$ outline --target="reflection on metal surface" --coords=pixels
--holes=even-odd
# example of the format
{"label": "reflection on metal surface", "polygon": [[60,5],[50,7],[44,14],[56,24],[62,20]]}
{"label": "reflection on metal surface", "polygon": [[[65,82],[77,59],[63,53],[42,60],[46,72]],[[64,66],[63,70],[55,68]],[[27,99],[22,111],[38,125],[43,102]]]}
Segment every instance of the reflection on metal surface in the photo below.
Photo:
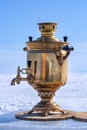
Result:
{"label": "reflection on metal surface", "polygon": [[[36,39],[37,40],[32,40],[32,37],[29,37],[29,41],[27,43],[26,41],[26,46],[23,50],[27,52],[27,67],[22,69],[19,68],[21,67],[18,67],[17,74],[16,78],[13,79],[11,83],[11,85],[15,85],[15,83],[19,84],[22,81],[28,81],[28,83],[32,85],[33,88],[37,91],[39,96],[40,96],[41,100],[38,104],[34,106],[32,110],[26,113],[21,114],[17,114],[16,117],[19,118],[27,120],[26,119],[30,120],[45,120],[60,119],[65,119],[68,117],[72,117],[72,113],[61,109],[57,104],[52,101],[54,100],[52,100],[55,95],[55,92],[62,86],[66,84],[67,80],[67,71],[68,63],[67,59],[70,53],[73,49],[73,47],[69,47],[69,43],[67,41],[67,37],[65,36],[63,42],[58,40],[55,36],[54,34],[56,30],[57,26],[57,24],[55,23],[39,23],[39,29],[41,33],[41,37]],[[25,78],[21,77],[21,73],[23,74],[27,74]],[[38,118],[37,114],[40,114],[40,118]],[[26,114],[26,118],[22,116],[25,116]],[[35,115],[35,116],[33,119],[33,115]],[[28,116],[30,117],[28,119],[27,115]],[[49,115],[50,115],[50,119],[49,119]],[[31,118],[30,116],[31,114]]]}
{"label": "reflection on metal surface", "polygon": [[47,72],[46,67],[46,53],[42,53],[42,81],[46,81],[46,70]]}

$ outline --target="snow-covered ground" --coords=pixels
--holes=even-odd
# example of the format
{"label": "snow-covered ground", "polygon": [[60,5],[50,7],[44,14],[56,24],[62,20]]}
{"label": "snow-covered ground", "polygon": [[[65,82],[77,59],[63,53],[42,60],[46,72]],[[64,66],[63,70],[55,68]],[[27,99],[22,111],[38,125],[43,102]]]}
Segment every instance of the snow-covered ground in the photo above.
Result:
{"label": "snow-covered ground", "polygon": [[[14,75],[8,74],[5,75],[0,75],[0,130],[35,130],[43,130],[41,129],[50,130],[77,130],[75,129],[82,130],[80,129],[86,130],[87,128],[87,123],[85,122],[81,122],[75,121],[71,119],[60,121],[27,121],[19,120],[15,118],[15,113],[19,111],[30,110],[40,99],[38,96],[36,91],[26,82],[21,82],[21,84],[19,85],[11,86],[10,84],[11,80],[16,76]],[[87,73],[74,73],[68,75],[68,81],[66,85],[60,88],[60,90],[56,92],[56,95],[53,100],[61,106],[61,108],[70,110],[75,111],[87,111]]]}

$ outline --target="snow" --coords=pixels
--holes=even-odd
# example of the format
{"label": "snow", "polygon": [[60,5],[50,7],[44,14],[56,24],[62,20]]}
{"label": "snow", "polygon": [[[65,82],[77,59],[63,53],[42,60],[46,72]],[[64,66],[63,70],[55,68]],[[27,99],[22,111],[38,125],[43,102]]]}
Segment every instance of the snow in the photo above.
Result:
{"label": "snow", "polygon": [[[83,122],[75,121],[71,119],[59,121],[25,121],[16,119],[15,116],[16,113],[19,112],[27,110],[31,110],[32,108],[40,99],[37,94],[37,93],[27,82],[23,82],[19,85],[11,86],[10,84],[11,80],[16,76],[13,74],[6,74],[4,75],[0,75],[0,130],[35,130],[44,130],[42,129],[49,130],[77,130],[75,129],[82,130],[86,130],[87,128],[87,123],[85,122]],[[87,111],[87,73],[74,73],[68,75],[68,81],[66,85],[60,88],[61,89],[57,91],[55,97],[54,96],[54,101],[61,106],[61,108],[70,110],[75,111]]]}

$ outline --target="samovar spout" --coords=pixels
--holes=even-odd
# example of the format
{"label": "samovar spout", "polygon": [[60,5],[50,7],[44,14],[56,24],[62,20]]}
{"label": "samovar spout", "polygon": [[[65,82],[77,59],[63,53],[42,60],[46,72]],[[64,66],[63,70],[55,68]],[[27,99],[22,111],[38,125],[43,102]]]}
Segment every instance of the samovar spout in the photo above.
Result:
{"label": "samovar spout", "polygon": [[[29,69],[23,68],[21,70],[19,66],[18,65],[17,74],[16,78],[12,79],[11,84],[11,85],[15,85],[16,83],[19,84],[20,84],[21,81],[28,81],[28,83],[32,84],[34,79],[34,77],[29,71]],[[20,72],[22,72],[22,74],[28,74],[28,77],[21,77]]]}
{"label": "samovar spout", "polygon": [[11,84],[11,85],[15,85],[16,83],[19,84],[21,80],[20,73],[20,67],[18,65],[17,74],[16,78],[12,79]]}
{"label": "samovar spout", "polygon": [[15,85],[16,81],[17,83],[17,78],[15,78],[11,81],[11,85]]}

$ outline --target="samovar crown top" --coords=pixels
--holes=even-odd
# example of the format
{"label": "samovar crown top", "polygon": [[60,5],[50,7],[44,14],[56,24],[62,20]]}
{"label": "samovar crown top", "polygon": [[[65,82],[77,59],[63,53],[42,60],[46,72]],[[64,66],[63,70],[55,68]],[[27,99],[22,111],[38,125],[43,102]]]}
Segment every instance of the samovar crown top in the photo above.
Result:
{"label": "samovar crown top", "polygon": [[57,23],[53,22],[44,22],[42,23],[38,23],[40,32],[42,33],[47,32],[54,34],[55,33],[51,33],[56,31],[56,29]]}
{"label": "samovar crown top", "polygon": [[38,23],[38,25],[54,25],[52,24],[57,25],[57,23],[53,22],[44,22],[42,23]]}

